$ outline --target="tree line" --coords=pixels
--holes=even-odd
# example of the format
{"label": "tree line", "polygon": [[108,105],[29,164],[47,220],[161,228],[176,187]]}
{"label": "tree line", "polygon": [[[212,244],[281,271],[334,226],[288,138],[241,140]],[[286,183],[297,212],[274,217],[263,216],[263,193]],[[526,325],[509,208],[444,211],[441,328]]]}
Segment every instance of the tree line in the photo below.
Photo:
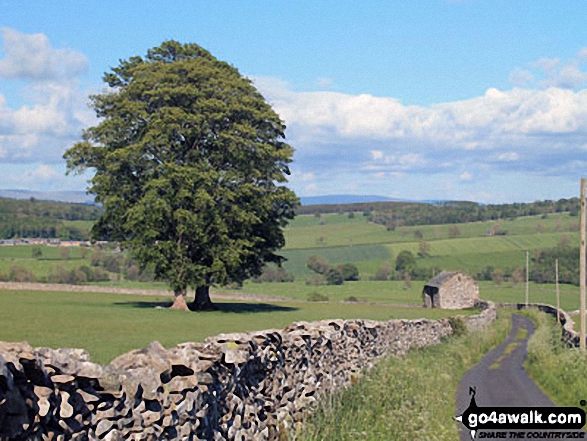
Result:
{"label": "tree line", "polygon": [[372,222],[387,226],[389,230],[402,226],[449,224],[505,219],[511,219],[519,217],[568,212],[572,215],[577,215],[579,208],[579,198],[574,198],[566,199],[537,201],[530,203],[490,204],[486,205],[467,201],[446,201],[433,204],[425,203],[385,202],[302,206],[298,208],[297,214],[353,213],[360,212]]}
{"label": "tree line", "polygon": [[96,221],[103,211],[101,207],[93,205],[37,200],[33,198],[26,200],[20,200],[5,198],[0,198],[0,238],[4,239],[21,238],[59,238],[65,240],[88,240],[89,236],[88,229],[70,223],[67,221]]}

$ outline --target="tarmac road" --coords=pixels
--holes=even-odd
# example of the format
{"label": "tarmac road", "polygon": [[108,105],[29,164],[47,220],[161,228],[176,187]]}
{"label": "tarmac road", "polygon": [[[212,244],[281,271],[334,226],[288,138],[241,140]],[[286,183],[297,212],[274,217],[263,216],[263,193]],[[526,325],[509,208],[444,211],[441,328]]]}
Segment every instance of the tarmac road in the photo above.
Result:
{"label": "tarmac road", "polygon": [[[527,343],[534,330],[534,326],[531,320],[521,315],[513,315],[511,332],[504,343],[486,354],[484,358],[464,375],[459,384],[456,397],[456,407],[457,415],[461,414],[468,408],[471,401],[470,387],[476,388],[475,397],[476,405],[480,407],[498,406],[517,407],[529,406],[552,407],[556,405],[544,394],[527,374],[523,367],[527,354]],[[531,439],[535,440],[556,439],[578,439],[573,437],[553,438],[555,431],[530,429],[518,432],[511,430],[493,431],[478,431],[475,439],[503,439],[503,433],[507,434],[505,439]],[[472,439],[469,430],[460,423],[457,423],[459,427],[460,441],[468,441]],[[551,432],[550,437],[540,437],[538,432]],[[581,439],[587,439],[584,433],[579,433]],[[491,438],[491,433],[498,435]],[[500,436],[495,432],[501,432]]]}

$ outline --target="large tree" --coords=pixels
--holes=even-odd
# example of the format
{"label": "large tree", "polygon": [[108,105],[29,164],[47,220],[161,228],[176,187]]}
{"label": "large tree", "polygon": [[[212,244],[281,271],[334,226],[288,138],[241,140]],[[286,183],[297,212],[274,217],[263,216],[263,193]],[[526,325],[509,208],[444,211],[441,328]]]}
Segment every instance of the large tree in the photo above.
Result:
{"label": "large tree", "polygon": [[175,305],[181,305],[189,287],[196,288],[192,310],[214,309],[209,296],[210,285],[238,282],[259,274],[266,262],[280,263],[282,258],[274,253],[285,244],[282,229],[293,216],[298,200],[294,193],[284,186],[294,150],[284,142],[284,124],[248,79],[240,75],[237,69],[219,60],[197,45],[168,41],[148,51],[145,57],[136,56],[124,61],[103,76],[109,88],[103,93],[91,96],[91,101],[99,119],[99,124],[84,131],[82,140],[64,154],[69,171],[82,172],[88,168],[95,170],[88,189],[104,207],[104,213],[92,230],[93,237],[117,241],[132,253],[143,267],[151,267],[157,279],[167,281],[177,295]]}

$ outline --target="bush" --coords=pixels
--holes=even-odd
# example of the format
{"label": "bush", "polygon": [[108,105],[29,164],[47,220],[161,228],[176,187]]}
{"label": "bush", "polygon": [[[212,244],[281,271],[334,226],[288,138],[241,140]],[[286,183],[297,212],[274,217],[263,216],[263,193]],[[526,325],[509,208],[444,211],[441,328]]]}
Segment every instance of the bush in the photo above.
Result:
{"label": "bush", "polygon": [[359,271],[356,265],[348,263],[338,265],[337,269],[342,275],[344,281],[359,281]]}
{"label": "bush", "polygon": [[253,282],[257,283],[261,283],[266,282],[273,283],[292,282],[295,280],[294,276],[290,273],[286,272],[284,268],[265,267],[261,275],[252,279]]}
{"label": "bush", "polygon": [[119,255],[114,255],[110,254],[112,255],[106,255],[103,260],[103,263],[106,270],[110,272],[116,273],[120,273],[121,271],[123,257]]}
{"label": "bush", "polygon": [[452,335],[457,337],[466,334],[468,331],[466,324],[462,317],[450,317],[448,320],[452,330]]}
{"label": "bush", "polygon": [[344,300],[347,302],[358,302],[358,299],[354,296],[350,296]]}
{"label": "bush", "polygon": [[319,302],[328,301],[329,299],[327,295],[321,294],[314,291],[314,292],[309,293],[307,296],[307,301],[312,302]]}
{"label": "bush", "polygon": [[126,279],[130,281],[135,281],[139,280],[140,272],[139,266],[133,263],[126,268],[125,275]]}
{"label": "bush", "polygon": [[94,251],[93,251],[90,257],[90,262],[92,266],[98,266],[102,264],[105,255],[103,251],[102,251],[98,249]]}
{"label": "bush", "polygon": [[110,276],[108,272],[102,268],[98,267],[92,270],[92,275],[93,281],[98,282],[103,282],[110,281]]}
{"label": "bush", "polygon": [[36,277],[33,272],[21,266],[15,265],[10,267],[8,275],[8,279],[9,281],[22,283],[27,282],[36,282]]}
{"label": "bush", "polygon": [[326,280],[328,285],[341,285],[344,283],[344,279],[342,274],[338,269],[332,268],[326,273]]}
{"label": "bush", "polygon": [[317,255],[312,255],[307,259],[306,266],[311,270],[319,274],[325,274],[330,270],[330,265],[327,259],[321,256]]}

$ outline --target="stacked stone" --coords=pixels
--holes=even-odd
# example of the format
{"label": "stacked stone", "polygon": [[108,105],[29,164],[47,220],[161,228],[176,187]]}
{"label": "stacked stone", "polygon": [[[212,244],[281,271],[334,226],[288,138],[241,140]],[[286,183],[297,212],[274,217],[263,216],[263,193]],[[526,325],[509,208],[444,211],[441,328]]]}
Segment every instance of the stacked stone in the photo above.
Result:
{"label": "stacked stone", "polygon": [[24,439],[35,440],[103,439],[108,440],[150,440],[201,439],[258,440],[277,439],[281,434],[296,430],[309,406],[326,393],[354,383],[364,369],[369,368],[382,356],[404,354],[412,347],[437,343],[452,331],[447,320],[395,320],[384,322],[365,320],[330,320],[310,323],[304,322],[295,323],[283,330],[270,330],[241,334],[223,334],[208,339],[203,343],[184,343],[166,351],[157,341],[142,350],[132,351],[117,358],[106,366],[91,363],[88,352],[76,349],[31,348],[27,343],[0,343],[0,440]]}

